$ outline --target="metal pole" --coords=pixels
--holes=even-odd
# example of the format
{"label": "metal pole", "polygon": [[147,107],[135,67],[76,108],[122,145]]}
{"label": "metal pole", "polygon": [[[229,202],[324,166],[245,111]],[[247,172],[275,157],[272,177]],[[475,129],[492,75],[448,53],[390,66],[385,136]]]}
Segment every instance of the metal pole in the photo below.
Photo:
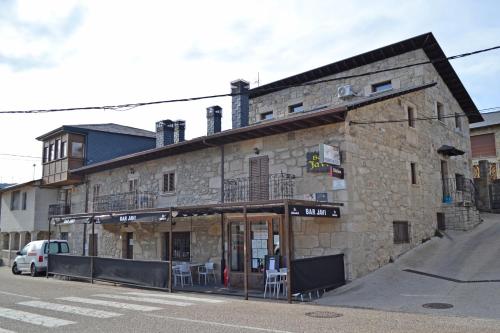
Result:
{"label": "metal pole", "polygon": [[224,213],[220,213],[221,236],[221,254],[222,252],[221,259],[221,284],[224,284],[224,272],[226,264],[225,255],[225,238],[224,217]]}
{"label": "metal pole", "polygon": [[291,219],[289,213],[289,205],[288,200],[285,200],[285,204],[284,208],[285,212],[285,224],[286,230],[287,248],[288,246],[287,253],[287,260],[286,258],[287,266],[287,289],[288,287],[287,297],[288,303],[292,303],[292,287],[291,272],[292,266],[291,268],[292,246],[292,232]]}
{"label": "metal pole", "polygon": [[[88,255],[92,255],[90,257],[90,270],[91,284],[93,284],[94,274],[94,264],[95,246],[95,240],[94,235],[95,230],[94,225],[95,225],[94,216],[91,217],[92,231],[92,252]],[[89,252],[90,252],[90,248],[89,247]]]}
{"label": "metal pole", "polygon": [[46,278],[50,277],[49,276],[49,271],[50,253],[50,248],[51,230],[51,219],[49,216],[48,221],[48,236],[47,253],[47,261]]}
{"label": "metal pole", "polygon": [[169,264],[168,268],[169,272],[168,273],[168,286],[169,292],[173,292],[172,287],[172,280],[173,262],[172,258],[173,252],[173,246],[172,242],[173,238],[172,235],[173,225],[172,207],[170,207],[169,214],[169,229],[168,256]]}
{"label": "metal pole", "polygon": [[247,241],[248,235],[248,224],[247,213],[246,204],[243,208],[244,220],[244,292],[245,300],[248,300],[248,239]]}

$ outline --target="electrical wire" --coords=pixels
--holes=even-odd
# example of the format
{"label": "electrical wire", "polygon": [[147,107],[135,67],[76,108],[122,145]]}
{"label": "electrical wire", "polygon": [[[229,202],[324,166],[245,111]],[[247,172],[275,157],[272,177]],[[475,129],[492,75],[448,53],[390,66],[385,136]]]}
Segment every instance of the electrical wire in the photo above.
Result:
{"label": "electrical wire", "polygon": [[41,157],[30,156],[26,155],[20,155],[4,153],[0,153],[1,156],[5,156],[20,157],[25,158],[40,159]]}
{"label": "electrical wire", "polygon": [[[125,111],[135,108],[144,106],[162,104],[194,101],[208,99],[244,95],[249,93],[227,93],[225,94],[219,94],[185,98],[145,102],[122,104],[117,105],[97,106],[76,107],[66,108],[37,109],[27,110],[12,110],[0,111],[0,114],[29,114],[74,111],[95,110]],[[261,92],[274,91],[288,88],[306,86],[349,79],[403,69],[428,64],[432,64],[466,57],[495,50],[500,49],[500,45],[488,48],[474,51],[443,58],[436,59],[405,65],[350,75],[328,79],[320,80],[297,84],[280,85],[269,87],[262,86],[253,89],[254,92]]]}

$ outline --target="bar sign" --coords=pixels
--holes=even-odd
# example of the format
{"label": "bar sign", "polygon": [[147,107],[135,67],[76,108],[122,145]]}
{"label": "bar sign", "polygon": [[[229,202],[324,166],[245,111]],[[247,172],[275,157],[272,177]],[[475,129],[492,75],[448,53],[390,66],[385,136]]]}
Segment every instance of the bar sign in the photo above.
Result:
{"label": "bar sign", "polygon": [[330,208],[332,207],[309,206],[305,206],[291,205],[290,208],[290,216],[319,217],[340,218],[340,209],[337,207]]}

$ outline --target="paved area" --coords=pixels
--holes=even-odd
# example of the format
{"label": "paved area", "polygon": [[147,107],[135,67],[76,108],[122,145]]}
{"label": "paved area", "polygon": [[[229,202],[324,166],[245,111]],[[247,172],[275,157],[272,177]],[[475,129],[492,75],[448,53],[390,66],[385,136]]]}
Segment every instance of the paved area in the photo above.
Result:
{"label": "paved area", "polygon": [[[7,267],[1,267],[0,272],[0,332],[147,332],[350,332],[500,332],[500,321],[494,320],[446,317],[345,308],[326,307],[308,304],[291,304],[266,301],[245,301],[235,297],[222,297],[183,293],[172,294],[160,292],[118,287],[101,284],[91,285],[87,283],[12,275]],[[314,318],[305,314],[313,312],[321,315],[325,312],[332,312],[342,315],[336,318]]]}
{"label": "paved area", "polygon": [[[443,238],[434,238],[430,241],[400,257],[395,263],[387,265],[376,271],[345,286],[326,294],[317,304],[356,307],[405,312],[488,318],[500,319],[500,214],[483,214],[484,222],[470,232],[447,232]],[[452,304],[454,308],[443,310],[431,310],[422,307],[423,303],[439,302]]]}

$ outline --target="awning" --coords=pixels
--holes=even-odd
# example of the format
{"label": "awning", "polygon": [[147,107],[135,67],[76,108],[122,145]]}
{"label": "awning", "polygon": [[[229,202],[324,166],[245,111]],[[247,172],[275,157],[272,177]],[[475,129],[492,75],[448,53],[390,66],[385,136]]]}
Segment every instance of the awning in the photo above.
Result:
{"label": "awning", "polygon": [[456,156],[463,155],[465,152],[454,147],[447,145],[443,145],[436,151],[439,153],[448,156]]}
{"label": "awning", "polygon": [[139,212],[135,213],[114,214],[95,216],[95,224],[120,224],[140,222],[166,222],[169,217],[169,212],[144,212],[142,213]]}
{"label": "awning", "polygon": [[51,218],[51,222],[56,225],[60,225],[79,224],[87,224],[91,223],[92,216],[83,216],[73,217],[67,216],[69,217],[55,217]]}

